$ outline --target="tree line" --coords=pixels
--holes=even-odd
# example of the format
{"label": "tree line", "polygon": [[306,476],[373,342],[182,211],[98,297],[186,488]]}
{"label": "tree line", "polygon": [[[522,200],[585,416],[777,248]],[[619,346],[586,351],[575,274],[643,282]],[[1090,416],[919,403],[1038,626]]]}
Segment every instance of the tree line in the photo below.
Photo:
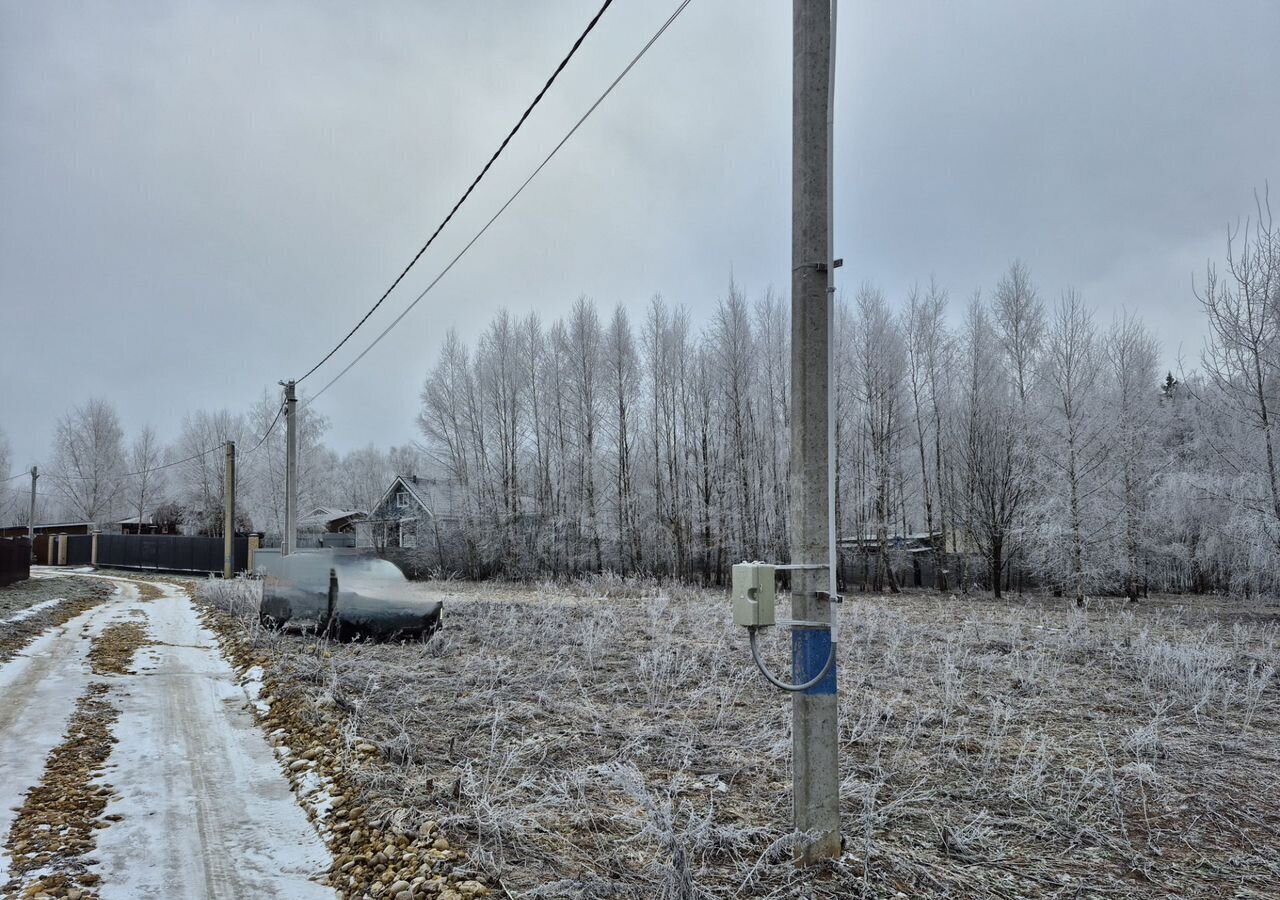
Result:
{"label": "tree line", "polygon": [[[1210,265],[1197,291],[1209,327],[1199,369],[1176,374],[1161,367],[1161,347],[1138,316],[1123,311],[1104,318],[1074,289],[1046,298],[1025,265],[1014,261],[989,293],[977,291],[957,303],[932,279],[894,305],[872,284],[838,303],[835,336],[836,480],[838,532],[870,569],[870,586],[896,588],[894,557],[910,535],[934,557],[930,581],[947,590],[978,584],[999,592],[1027,581],[1078,600],[1093,592],[1137,596],[1145,590],[1271,590],[1280,543],[1280,500],[1272,432],[1280,352],[1280,244],[1264,203],[1256,220],[1230,236],[1225,266]],[[696,329],[687,310],[655,297],[635,322],[622,304],[604,313],[586,297],[557,321],[499,312],[472,347],[450,331],[423,386],[418,423],[426,451],[461,489],[465,504],[448,530],[463,549],[446,563],[480,575],[557,574],[609,570],[718,582],[739,559],[788,560],[790,334],[788,305],[770,290],[752,300],[732,282],[707,323]]]}
{"label": "tree line", "polygon": [[[1199,366],[1176,374],[1161,366],[1162,350],[1146,325],[1130,312],[1103,317],[1074,289],[1049,296],[1018,261],[990,289],[956,300],[932,278],[893,303],[870,283],[837,302],[835,336],[837,530],[870,588],[898,588],[905,545],[929,558],[929,582],[942,589],[1041,587],[1079,599],[1090,593],[1137,595],[1146,590],[1273,591],[1280,552],[1280,480],[1273,432],[1280,372],[1280,240],[1264,198],[1254,218],[1229,232],[1224,262],[1209,265],[1195,288],[1208,327]],[[426,564],[475,576],[534,576],[617,571],[716,583],[739,559],[788,560],[790,320],[788,300],[768,289],[753,298],[732,282],[707,321],[698,326],[687,309],[655,296],[636,317],[621,305],[605,311],[585,296],[560,320],[500,311],[471,346],[450,330],[423,384],[416,425],[420,441],[384,451],[372,446],[340,456],[324,444],[329,421],[305,403],[300,404],[300,504],[371,511],[395,474],[431,473],[450,484],[455,501],[437,522],[437,539],[419,549]],[[252,450],[277,414],[279,398],[267,390],[247,411],[197,411],[184,418],[177,440],[166,447],[149,426],[126,440],[110,402],[93,398],[60,418],[36,516],[104,522],[118,516],[147,515],[203,533],[221,534],[224,457],[202,450],[237,441],[241,523],[277,539],[283,527],[284,428]],[[10,480],[0,495],[5,522],[26,522],[26,486]],[[0,471],[8,471],[7,444],[0,433]]]}

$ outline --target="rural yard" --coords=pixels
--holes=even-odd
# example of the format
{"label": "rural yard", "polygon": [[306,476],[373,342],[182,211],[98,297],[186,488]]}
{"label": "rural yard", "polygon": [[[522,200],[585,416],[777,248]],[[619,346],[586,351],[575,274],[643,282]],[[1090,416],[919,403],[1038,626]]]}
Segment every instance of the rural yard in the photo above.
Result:
{"label": "rural yard", "polygon": [[[839,697],[840,795],[845,850],[838,859],[804,870],[791,863],[802,836],[790,830],[790,703],[760,678],[722,592],[605,577],[560,584],[418,582],[413,590],[445,604],[444,628],[427,641],[345,644],[259,625],[260,581],[108,577],[34,570],[32,581],[0,589],[3,711],[0,721],[0,895],[7,897],[174,897],[569,898],[892,897],[1270,897],[1280,877],[1280,604],[1164,597],[1138,603],[961,597],[931,593],[852,597],[844,604]],[[765,655],[782,670],[786,647],[769,640]]]}
{"label": "rural yard", "polygon": [[[1280,878],[1280,605],[1198,598],[1092,602],[1083,610],[1059,599],[993,601],[928,593],[852,598],[845,605],[839,695],[843,856],[803,872],[790,864],[797,837],[790,832],[790,702],[766,685],[752,665],[744,633],[730,624],[725,594],[603,578],[560,585],[419,583],[418,590],[445,601],[445,628],[426,644],[344,644],[262,630],[257,624],[257,585],[205,581],[200,598],[220,610],[216,627],[245,663],[261,667],[272,700],[336,733],[344,776],[377,828],[406,835],[437,829],[465,851],[481,882],[517,897],[1271,897]],[[355,853],[354,876],[384,885],[398,874],[395,863],[361,863]],[[768,650],[776,669],[784,669],[784,647]]]}

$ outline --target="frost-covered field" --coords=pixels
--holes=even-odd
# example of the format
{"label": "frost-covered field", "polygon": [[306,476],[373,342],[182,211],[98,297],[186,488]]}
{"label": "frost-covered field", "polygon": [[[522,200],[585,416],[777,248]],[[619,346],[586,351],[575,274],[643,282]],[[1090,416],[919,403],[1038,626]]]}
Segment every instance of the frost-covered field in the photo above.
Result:
{"label": "frost-covered field", "polygon": [[[1280,606],[1257,601],[1154,599],[1136,606],[1111,601],[1079,609],[1067,601],[1000,602],[925,594],[852,598],[843,611],[840,699],[845,857],[820,869],[798,874],[789,863],[790,703],[759,678],[723,594],[604,580],[567,586],[425,583],[421,590],[446,598],[445,630],[426,645],[317,647],[311,638],[255,634],[302,695],[346,711],[348,740],[375,743],[383,753],[358,774],[372,806],[389,823],[411,827],[435,819],[514,895],[547,897],[714,897],[805,896],[1274,896],[1280,865]],[[774,640],[769,652],[780,671],[785,665],[784,644]],[[255,631],[251,597],[244,596],[245,628]]]}

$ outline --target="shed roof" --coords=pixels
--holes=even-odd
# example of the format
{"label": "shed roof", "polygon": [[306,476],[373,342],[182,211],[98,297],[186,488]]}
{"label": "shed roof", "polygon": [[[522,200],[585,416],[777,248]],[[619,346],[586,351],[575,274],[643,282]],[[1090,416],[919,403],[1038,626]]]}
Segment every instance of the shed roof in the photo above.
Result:
{"label": "shed roof", "polygon": [[299,519],[298,524],[302,526],[311,525],[326,525],[340,519],[366,517],[367,513],[362,510],[347,510],[324,507],[318,507],[309,514]]}

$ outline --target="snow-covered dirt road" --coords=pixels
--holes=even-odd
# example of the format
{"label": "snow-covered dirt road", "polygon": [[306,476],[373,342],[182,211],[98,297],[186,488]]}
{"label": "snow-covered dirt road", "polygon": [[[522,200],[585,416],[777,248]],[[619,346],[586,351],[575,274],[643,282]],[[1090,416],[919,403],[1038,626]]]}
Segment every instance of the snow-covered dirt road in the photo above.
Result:
{"label": "snow-covered dirt road", "polygon": [[96,607],[47,632],[0,669],[0,889],[8,880],[9,856],[3,846],[23,797],[41,779],[47,755],[60,743],[78,699],[86,693],[91,675],[86,664],[90,642],[105,626],[139,600],[137,587],[122,582],[110,603]]}
{"label": "snow-covered dirt road", "polygon": [[[0,844],[0,889],[20,887],[41,873],[22,873],[9,839],[25,796],[46,777],[45,758],[63,740],[74,710],[94,682],[108,685],[104,696],[118,714],[110,728],[115,741],[94,784],[106,785],[111,793],[93,834],[95,847],[82,861],[101,898],[333,898],[335,891],[315,881],[331,865],[328,851],[296,800],[268,742],[252,719],[246,695],[210,632],[202,626],[186,592],[172,584],[156,583],[160,596],[144,600],[136,585],[121,579],[111,600],[44,634],[0,670]],[[132,621],[144,625],[149,642],[133,655],[134,674],[94,674],[88,660],[93,639],[113,624]]]}

